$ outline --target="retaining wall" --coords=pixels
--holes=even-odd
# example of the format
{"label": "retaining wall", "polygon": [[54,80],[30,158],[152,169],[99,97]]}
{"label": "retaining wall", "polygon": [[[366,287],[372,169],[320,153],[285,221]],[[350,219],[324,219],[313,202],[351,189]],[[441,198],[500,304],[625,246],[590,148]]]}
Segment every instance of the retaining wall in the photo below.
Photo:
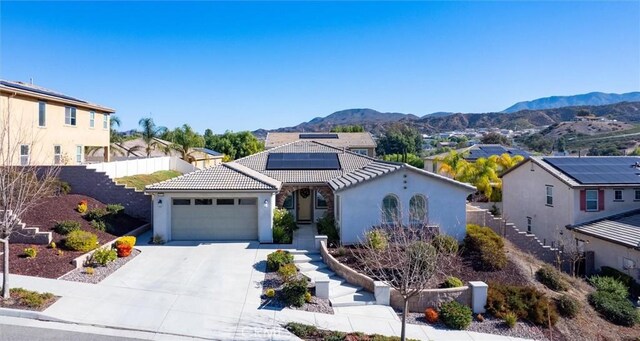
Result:
{"label": "retaining wall", "polygon": [[85,165],[89,169],[93,169],[98,172],[102,172],[112,179],[127,176],[142,174],[148,174],[164,170],[174,170],[183,173],[188,173],[199,169],[189,163],[175,156],[167,156],[165,157],[143,158],[130,160],[91,164]]}

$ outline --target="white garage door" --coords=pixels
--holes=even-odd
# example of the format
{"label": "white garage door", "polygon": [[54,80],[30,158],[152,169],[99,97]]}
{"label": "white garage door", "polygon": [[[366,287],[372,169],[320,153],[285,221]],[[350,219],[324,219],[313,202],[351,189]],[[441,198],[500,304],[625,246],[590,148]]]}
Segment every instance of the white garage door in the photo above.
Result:
{"label": "white garage door", "polygon": [[172,240],[258,240],[257,198],[240,198],[184,199],[173,198],[172,203]]}

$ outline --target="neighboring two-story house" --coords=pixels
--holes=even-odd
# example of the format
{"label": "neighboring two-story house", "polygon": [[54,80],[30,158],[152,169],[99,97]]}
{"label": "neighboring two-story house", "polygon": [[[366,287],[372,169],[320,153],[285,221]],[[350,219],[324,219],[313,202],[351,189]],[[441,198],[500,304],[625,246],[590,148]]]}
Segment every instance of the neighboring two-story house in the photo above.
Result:
{"label": "neighboring two-story house", "polygon": [[17,151],[12,156],[12,165],[34,165],[81,164],[85,162],[85,148],[90,147],[103,147],[106,151],[103,157],[104,161],[109,161],[110,129],[109,115],[115,112],[113,109],[95,104],[31,84],[0,80],[0,128],[7,144],[4,153],[9,149]]}
{"label": "neighboring two-story house", "polygon": [[304,133],[296,132],[269,132],[265,141],[265,149],[269,149],[300,140],[316,141],[336,148],[342,148],[358,154],[371,157],[375,157],[376,143],[370,133],[366,132],[342,133]]}
{"label": "neighboring two-story house", "polygon": [[[629,267],[631,263],[640,264],[639,245],[630,240],[640,239],[640,224],[634,225],[633,213],[640,208],[640,157],[532,157],[502,174],[503,206],[503,217],[509,222],[513,223],[520,229],[533,234],[546,245],[555,246],[569,242],[575,242],[583,251],[595,251],[595,268],[605,265],[623,270]],[[602,223],[607,221],[616,223]]]}

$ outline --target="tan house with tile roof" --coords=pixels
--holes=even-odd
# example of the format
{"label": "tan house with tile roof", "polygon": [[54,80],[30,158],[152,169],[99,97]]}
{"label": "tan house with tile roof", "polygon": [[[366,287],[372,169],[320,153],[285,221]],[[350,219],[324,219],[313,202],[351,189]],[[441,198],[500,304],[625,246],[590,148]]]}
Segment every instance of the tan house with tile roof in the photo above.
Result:
{"label": "tan house with tile roof", "polygon": [[[0,80],[0,127],[6,127],[3,144],[8,143],[3,151],[11,150],[12,161],[13,165],[44,165],[67,164],[81,164],[85,162],[85,148],[90,147],[102,147],[108,151],[110,143],[110,129],[109,118],[116,110],[95,104],[31,84]],[[102,154],[102,161],[109,161],[109,152]]]}
{"label": "tan house with tile roof", "polygon": [[240,240],[251,239],[266,243],[272,242],[273,210],[277,207],[286,208],[293,214],[298,224],[310,224],[327,215],[332,215],[338,225],[342,244],[357,243],[364,233],[374,225],[400,220],[405,224],[426,224],[438,226],[442,232],[463,240],[466,220],[465,197],[476,189],[472,186],[404,164],[382,161],[315,141],[299,140],[221,165],[148,186],[145,191],[153,196],[154,232],[167,240]]}
{"label": "tan house with tile roof", "polygon": [[337,148],[349,150],[355,153],[371,157],[375,157],[375,150],[377,145],[370,133],[366,132],[344,133],[321,133],[313,132],[309,133],[301,132],[268,132],[265,142],[265,149],[270,149],[299,140],[306,140],[315,141]]}

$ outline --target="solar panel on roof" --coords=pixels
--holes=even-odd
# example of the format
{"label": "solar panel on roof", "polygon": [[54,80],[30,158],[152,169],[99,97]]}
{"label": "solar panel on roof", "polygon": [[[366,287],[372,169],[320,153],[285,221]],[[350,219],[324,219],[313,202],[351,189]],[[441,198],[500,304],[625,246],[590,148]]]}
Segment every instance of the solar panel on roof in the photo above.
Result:
{"label": "solar panel on roof", "polygon": [[25,86],[18,84],[12,83],[10,82],[0,81],[0,84],[10,87],[18,89],[24,90],[41,94],[60,98],[64,99],[71,100],[78,102],[87,103],[87,102],[79,99],[64,95],[36,88]]}
{"label": "solar panel on roof", "polygon": [[640,162],[640,157],[557,157],[553,158],[544,158],[543,160],[555,168],[582,184],[636,184],[640,183],[640,170],[634,166],[636,162]]}
{"label": "solar panel on roof", "polygon": [[299,134],[299,138],[302,139],[338,139],[338,135],[336,134],[312,134],[308,133],[310,134]]}
{"label": "solar panel on roof", "polygon": [[267,160],[266,170],[340,170],[340,164],[337,153],[270,153]]}

